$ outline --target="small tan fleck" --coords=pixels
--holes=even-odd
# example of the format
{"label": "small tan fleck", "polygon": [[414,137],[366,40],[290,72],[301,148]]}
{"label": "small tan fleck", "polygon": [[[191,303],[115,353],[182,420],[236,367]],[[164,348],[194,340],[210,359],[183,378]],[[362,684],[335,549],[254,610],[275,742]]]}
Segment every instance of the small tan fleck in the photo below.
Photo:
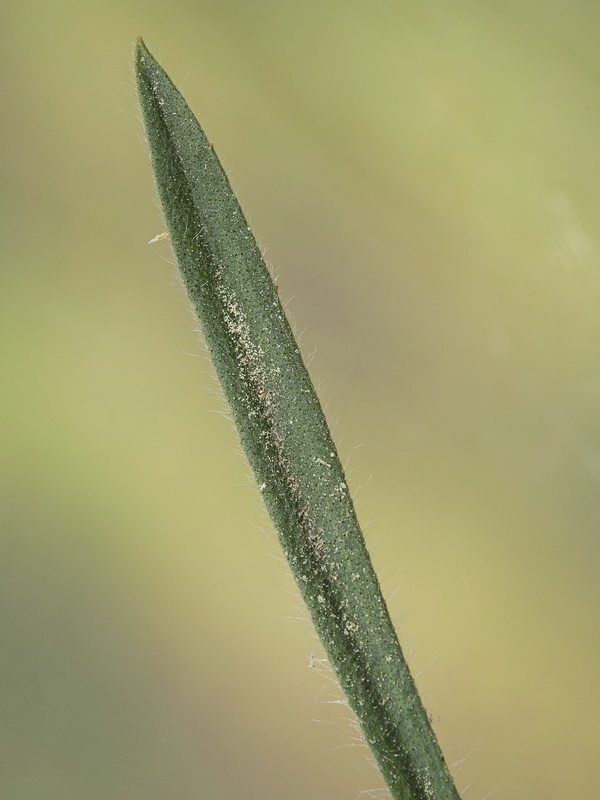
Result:
{"label": "small tan fleck", "polygon": [[164,232],[157,235],[150,240],[149,240],[148,244],[152,244],[159,241],[163,240],[169,237],[169,233],[168,232]]}

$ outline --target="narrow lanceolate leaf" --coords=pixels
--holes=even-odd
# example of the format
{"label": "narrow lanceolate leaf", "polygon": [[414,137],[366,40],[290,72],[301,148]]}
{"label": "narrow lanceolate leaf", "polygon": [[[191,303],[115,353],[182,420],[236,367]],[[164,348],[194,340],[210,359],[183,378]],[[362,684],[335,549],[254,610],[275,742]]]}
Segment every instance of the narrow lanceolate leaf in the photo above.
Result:
{"label": "narrow lanceolate leaf", "polygon": [[405,800],[456,800],[458,795],[400,649],[358,522],[340,461],[319,402],[262,256],[213,148],[179,92],[139,38],[136,49],[136,68],[139,94],[157,187],[176,258],[250,463],[303,598],[337,676],[394,798]]}

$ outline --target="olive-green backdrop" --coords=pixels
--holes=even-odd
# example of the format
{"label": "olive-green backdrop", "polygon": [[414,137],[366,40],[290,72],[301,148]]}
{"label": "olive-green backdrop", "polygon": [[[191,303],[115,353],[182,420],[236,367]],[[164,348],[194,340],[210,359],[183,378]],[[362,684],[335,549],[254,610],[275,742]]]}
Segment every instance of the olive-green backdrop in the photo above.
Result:
{"label": "olive-green backdrop", "polygon": [[385,795],[325,667],[230,427],[175,273],[168,242],[146,245],[162,228],[136,104],[130,55],[139,34],[186,95],[222,158],[276,276],[334,427],[390,607],[435,726],[466,800],[559,800],[596,797],[600,786],[598,690],[600,575],[600,7],[593,2],[350,0],[75,3],[3,2],[0,55],[2,80],[1,275],[0,797],[4,800],[350,800],[365,791]]}

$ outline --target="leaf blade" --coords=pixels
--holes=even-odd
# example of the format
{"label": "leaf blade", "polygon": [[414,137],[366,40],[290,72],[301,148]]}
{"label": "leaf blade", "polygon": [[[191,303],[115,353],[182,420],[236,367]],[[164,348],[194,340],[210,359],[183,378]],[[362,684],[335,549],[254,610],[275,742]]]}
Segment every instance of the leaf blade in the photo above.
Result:
{"label": "leaf blade", "polygon": [[176,87],[139,38],[135,51],[138,88],[157,187],[183,281],[195,310],[244,447],[295,578],[329,658],[395,799],[400,800],[456,800],[458,795],[405,662],[360,529],[341,464],[317,396],[261,253],[213,148]]}

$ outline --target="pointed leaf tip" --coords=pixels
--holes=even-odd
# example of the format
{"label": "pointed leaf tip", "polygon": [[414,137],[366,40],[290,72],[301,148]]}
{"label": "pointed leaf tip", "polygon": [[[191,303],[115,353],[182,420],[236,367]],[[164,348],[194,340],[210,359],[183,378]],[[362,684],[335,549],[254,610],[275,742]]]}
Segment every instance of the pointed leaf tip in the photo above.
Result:
{"label": "pointed leaf tip", "polygon": [[144,41],[141,36],[137,36],[135,46],[135,52],[138,58],[143,54],[149,53]]}

